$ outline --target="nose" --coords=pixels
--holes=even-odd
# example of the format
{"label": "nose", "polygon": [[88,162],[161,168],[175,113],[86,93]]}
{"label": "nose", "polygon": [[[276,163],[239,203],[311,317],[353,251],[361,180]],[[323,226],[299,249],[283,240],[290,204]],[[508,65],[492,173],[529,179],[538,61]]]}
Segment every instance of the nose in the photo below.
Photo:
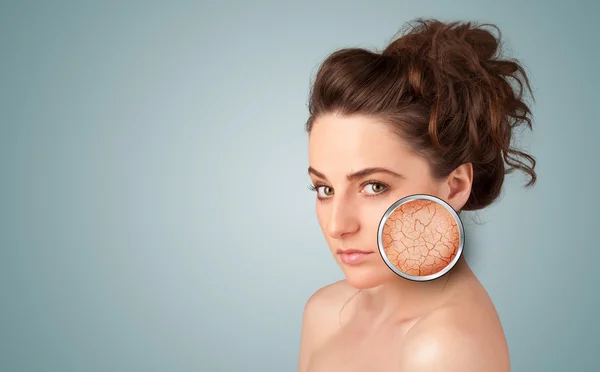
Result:
{"label": "nose", "polygon": [[358,232],[360,226],[357,208],[346,200],[340,198],[332,203],[327,229],[330,236],[335,239],[340,239]]}

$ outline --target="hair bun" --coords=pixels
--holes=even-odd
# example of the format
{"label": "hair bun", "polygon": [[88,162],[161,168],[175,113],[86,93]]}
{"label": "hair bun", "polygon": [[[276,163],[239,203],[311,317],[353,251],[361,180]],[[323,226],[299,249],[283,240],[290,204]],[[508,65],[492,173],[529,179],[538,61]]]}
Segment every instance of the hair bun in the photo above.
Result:
{"label": "hair bun", "polygon": [[[498,50],[499,42],[500,37],[496,38],[493,34],[486,30],[478,28],[469,28],[466,32],[465,39],[475,51],[481,60],[486,61],[493,58]],[[489,25],[497,30],[498,35],[500,35],[500,31],[495,25]],[[469,26],[460,26],[464,28]]]}
{"label": "hair bun", "polygon": [[[431,20],[419,18],[409,23],[400,32],[404,35],[390,43],[382,52],[382,56],[393,56],[423,58],[441,63],[452,62],[447,57],[458,52],[462,56],[470,54],[481,63],[485,63],[493,58],[499,50],[501,35],[499,28],[492,24],[486,24],[471,22],[453,22],[445,23],[438,20]],[[486,27],[496,30],[496,35],[490,31]]]}

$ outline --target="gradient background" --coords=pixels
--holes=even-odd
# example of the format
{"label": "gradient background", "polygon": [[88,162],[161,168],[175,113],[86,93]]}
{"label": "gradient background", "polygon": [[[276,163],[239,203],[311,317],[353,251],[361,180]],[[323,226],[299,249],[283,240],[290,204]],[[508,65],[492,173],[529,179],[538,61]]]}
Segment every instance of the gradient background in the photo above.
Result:
{"label": "gradient background", "polygon": [[526,64],[536,95],[534,133],[526,132],[521,146],[537,157],[539,181],[534,189],[521,188],[527,180],[521,173],[509,176],[502,199],[490,208],[465,219],[468,238],[465,255],[497,306],[510,346],[513,371],[597,371],[600,305],[598,200],[600,131],[596,112],[599,97],[597,5],[590,1],[365,1],[355,6],[343,1],[305,1],[205,2],[37,1],[3,2],[0,8],[0,227],[0,371],[296,371],[302,311],[306,300],[316,289],[342,278],[320,232],[314,211],[315,195],[307,189],[307,138],[303,130],[309,84],[320,62],[335,49],[348,46],[383,47],[407,20],[420,16],[493,22],[501,28],[510,52]]}

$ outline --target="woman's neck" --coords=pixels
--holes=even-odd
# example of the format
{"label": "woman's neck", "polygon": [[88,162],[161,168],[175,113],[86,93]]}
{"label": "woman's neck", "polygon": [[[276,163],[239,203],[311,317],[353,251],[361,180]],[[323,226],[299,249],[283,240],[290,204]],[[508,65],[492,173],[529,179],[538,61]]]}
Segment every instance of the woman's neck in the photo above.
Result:
{"label": "woman's neck", "polygon": [[392,318],[399,317],[403,319],[410,319],[430,311],[439,306],[447,300],[452,283],[466,274],[470,273],[470,269],[462,256],[455,266],[445,275],[437,279],[425,282],[421,282],[411,281],[398,276],[391,279],[387,282],[377,287],[364,290],[362,296],[365,310],[368,311],[376,322],[382,322]]}

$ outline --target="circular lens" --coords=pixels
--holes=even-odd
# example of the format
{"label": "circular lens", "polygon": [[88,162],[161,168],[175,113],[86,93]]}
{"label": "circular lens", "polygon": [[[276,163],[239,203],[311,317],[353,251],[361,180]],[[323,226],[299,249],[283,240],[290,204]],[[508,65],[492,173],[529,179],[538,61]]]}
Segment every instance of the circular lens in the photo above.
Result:
{"label": "circular lens", "polygon": [[403,198],[394,203],[385,213],[379,225],[378,232],[378,245],[380,253],[387,266],[397,274],[407,279],[418,281],[426,281],[435,279],[444,275],[456,264],[462,252],[464,243],[464,231],[462,223],[458,215],[451,206],[444,201],[434,196],[423,194],[418,194]]}

